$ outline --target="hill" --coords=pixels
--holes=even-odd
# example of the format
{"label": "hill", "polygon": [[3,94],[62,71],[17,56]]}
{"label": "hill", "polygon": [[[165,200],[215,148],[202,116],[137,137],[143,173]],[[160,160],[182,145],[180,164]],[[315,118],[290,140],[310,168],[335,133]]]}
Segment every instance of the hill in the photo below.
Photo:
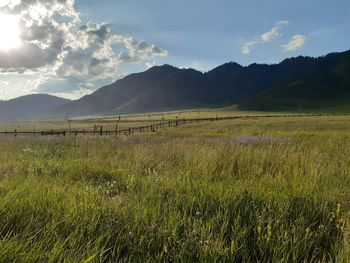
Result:
{"label": "hill", "polygon": [[157,111],[185,108],[224,106],[238,104],[240,109],[249,110],[293,110],[323,107],[330,107],[338,104],[338,98],[349,95],[350,88],[349,84],[350,68],[350,51],[339,53],[333,53],[326,56],[317,58],[307,57],[299,57],[287,59],[276,65],[254,64],[245,67],[233,62],[227,63],[205,73],[200,72],[193,69],[181,69],[168,65],[158,66],[141,73],[132,74],[120,80],[78,100],[67,103],[56,108],[56,112],[60,114],[67,113],[71,116],[98,114],[112,114]]}
{"label": "hill", "polygon": [[340,109],[344,110],[350,99],[350,51],[347,52],[330,54],[324,57],[316,58],[317,59],[301,57],[284,61],[279,65],[292,65],[298,64],[306,72],[300,75],[296,74],[288,78],[283,78],[266,88],[256,93],[255,95],[240,103],[240,108],[244,109],[265,111],[266,110],[274,111],[287,110],[296,110],[301,111],[311,109],[320,109],[327,108]]}
{"label": "hill", "polygon": [[48,95],[40,94],[26,96],[7,101],[0,101],[0,120],[19,120],[58,116],[63,117],[67,114],[71,116],[135,113],[205,107],[218,107],[236,105],[243,110],[274,111],[303,111],[312,109],[347,110],[350,99],[350,51],[338,53],[332,53],[325,56],[316,58],[308,57],[299,57],[287,59],[278,64],[271,65],[261,64],[254,64],[247,66],[242,66],[234,62],[224,64],[208,72],[203,73],[192,69],[181,69],[168,65],[158,66],[151,68],[144,72],[132,74],[77,100],[72,101]]}
{"label": "hill", "polygon": [[53,108],[63,104],[69,102],[69,100],[45,94],[34,94],[20,97],[6,101],[0,101],[0,121],[11,121],[18,120],[33,119],[51,115],[53,112]]}
{"label": "hill", "polygon": [[179,103],[191,103],[197,99],[199,84],[202,79],[202,73],[191,69],[180,69],[167,65],[158,67],[154,67],[144,72],[140,73],[132,74],[110,85],[104,87],[89,95],[85,96],[78,100],[68,103],[57,108],[58,112],[62,113],[67,112],[72,116],[77,115],[100,114],[118,112],[132,112],[152,110],[175,107]]}

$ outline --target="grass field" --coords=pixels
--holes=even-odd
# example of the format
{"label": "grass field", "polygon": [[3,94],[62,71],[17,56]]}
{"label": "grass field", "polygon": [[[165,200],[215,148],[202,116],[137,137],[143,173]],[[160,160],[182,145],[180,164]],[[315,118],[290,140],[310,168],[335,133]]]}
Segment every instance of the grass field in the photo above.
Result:
{"label": "grass field", "polygon": [[[114,131],[116,128],[116,124],[118,129],[125,129],[131,127],[143,126],[164,121],[171,121],[180,119],[220,118],[230,116],[249,116],[284,115],[291,115],[300,114],[304,115],[324,113],[325,114],[332,111],[313,111],[300,113],[298,112],[290,112],[286,113],[247,111],[241,111],[237,110],[237,106],[229,106],[231,107],[217,108],[206,108],[195,110],[187,110],[163,112],[137,114],[112,116],[86,116],[67,119],[46,120],[34,121],[0,122],[0,132],[14,132],[15,130],[19,132],[37,132],[55,130],[68,130],[70,127],[71,131],[78,130],[94,131],[94,125],[102,125],[104,130]],[[339,114],[345,114],[341,111],[335,111]]]}
{"label": "grass field", "polygon": [[[174,127],[147,134],[115,137],[83,136],[50,137],[0,136],[0,262],[195,262],[346,262],[350,260],[349,236],[350,186],[350,116],[324,116],[296,118],[247,118]],[[144,122],[148,116],[128,118],[133,122]],[[95,123],[98,119],[91,121],[79,120],[79,125]],[[7,129],[11,124],[3,124],[0,128]],[[113,116],[99,122],[113,121]],[[40,123],[49,126],[53,123]]]}

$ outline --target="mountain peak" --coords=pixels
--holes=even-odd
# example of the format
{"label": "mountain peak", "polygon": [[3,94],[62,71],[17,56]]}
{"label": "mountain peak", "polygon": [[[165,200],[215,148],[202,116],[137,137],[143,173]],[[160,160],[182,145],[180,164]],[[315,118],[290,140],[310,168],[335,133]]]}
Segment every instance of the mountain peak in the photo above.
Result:
{"label": "mountain peak", "polygon": [[7,100],[8,101],[28,100],[36,100],[41,99],[54,100],[66,102],[70,101],[70,100],[65,98],[59,97],[53,95],[42,93],[35,93],[31,94],[25,95],[19,97]]}
{"label": "mountain peak", "polygon": [[36,94],[22,97],[8,101],[0,102],[0,119],[16,119],[47,114],[53,112],[53,116],[63,116],[67,113],[71,116],[132,113],[173,110],[178,109],[216,106],[224,106],[238,104],[242,109],[257,110],[292,110],[313,107],[336,104],[340,99],[347,96],[350,100],[350,52],[334,53],[322,57],[314,58],[301,56],[294,58],[287,59],[280,63],[271,65],[263,64],[255,64],[245,67],[235,62],[226,63],[206,73],[199,72],[194,69],[178,68],[167,64],[153,67],[143,72],[131,74],[78,100],[65,103],[67,100],[44,94]]}
{"label": "mountain peak", "polygon": [[243,67],[243,66],[235,62],[231,61],[231,62],[226,63],[215,68],[208,72],[209,73],[211,73],[221,71],[226,71],[224,72],[233,71],[238,71],[244,68]]}
{"label": "mountain peak", "polygon": [[180,69],[176,67],[168,64],[163,64],[165,65],[157,65],[150,68],[145,72],[163,71],[171,71],[178,70]]}
{"label": "mountain peak", "polygon": [[53,108],[64,104],[70,101],[70,100],[62,98],[47,94],[31,94],[16,98],[5,101],[0,101],[0,120],[12,120],[35,119],[41,117],[48,116],[53,114]]}

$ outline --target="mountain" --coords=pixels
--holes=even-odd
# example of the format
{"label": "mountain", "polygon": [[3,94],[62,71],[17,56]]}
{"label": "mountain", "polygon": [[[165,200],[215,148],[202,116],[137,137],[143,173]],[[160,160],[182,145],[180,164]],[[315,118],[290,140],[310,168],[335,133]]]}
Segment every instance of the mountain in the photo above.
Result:
{"label": "mountain", "polygon": [[234,62],[230,62],[220,66],[207,73],[203,73],[192,69],[181,69],[168,65],[158,66],[151,68],[147,71],[130,75],[98,90],[90,95],[85,96],[79,100],[70,102],[57,108],[57,112],[61,114],[67,113],[71,116],[144,112],[213,106],[225,106],[239,103],[241,100],[253,95],[265,86],[260,84],[266,82],[266,74],[253,71]]}
{"label": "mountain", "polygon": [[350,51],[340,53],[333,53],[326,56],[317,58],[307,57],[299,57],[287,59],[278,64],[271,65],[261,64],[253,64],[245,67],[233,62],[227,63],[205,73],[200,72],[193,69],[180,69],[169,65],[157,66],[141,73],[132,74],[120,80],[78,100],[69,102],[56,108],[56,112],[62,115],[67,113],[71,116],[102,114],[113,114],[158,111],[175,109],[216,106],[224,106],[238,104],[241,109],[248,110],[295,110],[331,106],[338,103],[337,98],[349,97],[350,87],[349,82],[350,70]]}
{"label": "mountain", "polygon": [[196,96],[200,96],[198,83],[202,82],[202,73],[191,69],[180,69],[167,65],[158,67],[154,67],[144,72],[130,75],[110,85],[104,87],[89,95],[85,96],[79,100],[68,103],[57,108],[58,113],[63,113],[68,112],[70,116],[79,115],[99,114],[117,112],[132,112],[156,110],[162,108],[170,108],[175,107],[179,103],[183,104],[190,103],[197,100]]}
{"label": "mountain", "polygon": [[69,100],[49,95],[43,94],[34,94],[20,97],[6,101],[0,101],[0,120],[3,121],[24,120],[29,119],[34,119],[42,117],[51,115],[53,112],[53,108],[63,104],[69,102]]}
{"label": "mountain", "polygon": [[295,73],[286,78],[282,78],[270,85],[266,88],[258,92],[253,96],[241,102],[239,107],[242,109],[266,111],[296,110],[299,111],[313,109],[319,109],[345,105],[349,103],[350,99],[350,51],[340,53],[333,53],[324,57],[316,58],[299,57],[294,59],[289,59],[282,62],[280,66],[289,70],[293,67],[297,66],[302,69],[301,73]]}
{"label": "mountain", "polygon": [[303,57],[289,58],[278,64],[271,65],[261,64],[254,64],[247,66],[242,66],[234,62],[224,64],[208,72],[203,73],[192,69],[181,69],[168,65],[158,66],[151,68],[144,72],[132,74],[77,100],[72,101],[52,96],[41,94],[26,96],[7,101],[0,101],[0,120],[20,120],[47,117],[54,117],[92,115],[115,114],[149,112],[201,107],[214,107],[236,105],[243,110],[278,111],[296,111],[325,108],[329,109],[349,105],[346,109],[350,110],[350,51],[329,54],[319,58]]}

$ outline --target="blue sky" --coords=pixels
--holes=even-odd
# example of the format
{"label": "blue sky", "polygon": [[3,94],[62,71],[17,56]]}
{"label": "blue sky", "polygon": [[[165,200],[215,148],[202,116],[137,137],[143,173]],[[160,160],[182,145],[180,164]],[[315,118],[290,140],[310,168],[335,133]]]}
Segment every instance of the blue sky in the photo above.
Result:
{"label": "blue sky", "polygon": [[[343,51],[350,48],[350,1],[346,0],[302,0],[263,0],[216,0],[187,1],[181,0],[174,1],[154,0],[143,1],[131,0],[104,0],[102,5],[100,1],[88,0],[78,0],[76,4],[77,9],[82,12],[84,21],[92,20],[112,23],[114,31],[129,35],[139,39],[143,39],[164,48],[170,51],[168,57],[162,58],[158,62],[173,64],[180,66],[197,66],[206,70],[225,62],[233,60],[245,65],[256,62],[261,63],[276,63],[287,57],[301,55],[319,56],[334,51]],[[290,23],[281,30],[281,36],[268,43],[257,45],[251,53],[245,55],[240,51],[243,44],[272,29],[276,22],[284,19]],[[294,52],[283,52],[280,46],[287,43],[296,34],[306,35],[306,42],[304,46]]]}
{"label": "blue sky", "polygon": [[245,65],[253,63],[277,63],[286,58],[300,55],[318,56],[350,49],[350,0],[344,0],[223,0],[175,0],[32,0],[0,0],[0,99],[8,99],[31,93],[47,93],[74,99],[90,93],[103,86],[117,80],[130,73],[143,71],[153,65],[170,64],[180,67],[191,67],[203,71],[207,71],[221,64],[232,61]]}

